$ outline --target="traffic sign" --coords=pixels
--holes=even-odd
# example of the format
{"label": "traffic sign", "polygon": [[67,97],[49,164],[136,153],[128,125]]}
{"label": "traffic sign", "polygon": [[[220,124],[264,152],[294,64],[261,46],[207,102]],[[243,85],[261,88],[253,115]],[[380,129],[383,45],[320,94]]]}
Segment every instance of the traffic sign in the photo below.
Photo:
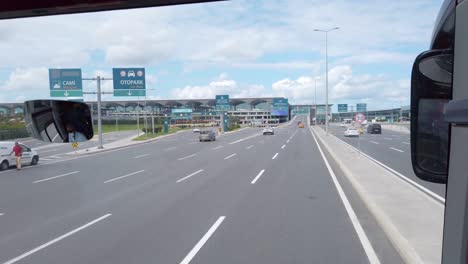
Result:
{"label": "traffic sign", "polygon": [[271,111],[270,112],[272,116],[288,116],[289,114],[289,103],[287,98],[273,98],[273,102],[271,107]]}
{"label": "traffic sign", "polygon": [[216,99],[215,101],[217,110],[226,111],[230,110],[229,95],[216,95]]}
{"label": "traffic sign", "polygon": [[366,120],[366,116],[363,113],[359,113],[355,115],[355,118],[354,118],[357,123],[361,124]]}
{"label": "traffic sign", "polygon": [[348,105],[346,104],[338,104],[338,111],[339,113],[348,112]]}
{"label": "traffic sign", "polygon": [[167,134],[169,130],[169,118],[165,117],[164,120],[164,133]]}
{"label": "traffic sign", "polygon": [[72,145],[73,148],[76,149],[79,147],[79,143],[77,142],[73,142]]}
{"label": "traffic sign", "polygon": [[367,112],[367,104],[365,103],[359,103],[357,104],[356,105],[356,111],[359,112]]}
{"label": "traffic sign", "polygon": [[83,97],[82,86],[82,74],[81,69],[49,69],[49,74],[50,96],[53,97]]}
{"label": "traffic sign", "polygon": [[114,96],[146,96],[145,70],[144,68],[113,68],[113,76]]}

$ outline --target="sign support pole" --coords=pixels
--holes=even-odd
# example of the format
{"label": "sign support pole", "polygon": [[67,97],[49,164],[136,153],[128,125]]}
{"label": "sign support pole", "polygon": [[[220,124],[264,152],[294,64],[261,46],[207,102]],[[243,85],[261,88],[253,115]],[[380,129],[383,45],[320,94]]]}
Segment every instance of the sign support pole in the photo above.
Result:
{"label": "sign support pole", "polygon": [[103,143],[102,145],[103,140],[102,135],[102,122],[101,103],[101,77],[99,76],[98,75],[96,79],[97,81],[97,98],[98,124],[98,149],[103,149]]}

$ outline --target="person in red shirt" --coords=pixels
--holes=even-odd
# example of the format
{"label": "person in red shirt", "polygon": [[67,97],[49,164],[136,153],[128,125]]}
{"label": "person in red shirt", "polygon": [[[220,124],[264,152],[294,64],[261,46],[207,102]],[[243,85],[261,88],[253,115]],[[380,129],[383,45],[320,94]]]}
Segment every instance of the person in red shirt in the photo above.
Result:
{"label": "person in red shirt", "polygon": [[21,168],[21,160],[23,149],[19,144],[18,142],[15,142],[15,146],[13,148],[12,153],[11,151],[10,156],[13,152],[15,154],[16,168],[18,170],[22,169]]}

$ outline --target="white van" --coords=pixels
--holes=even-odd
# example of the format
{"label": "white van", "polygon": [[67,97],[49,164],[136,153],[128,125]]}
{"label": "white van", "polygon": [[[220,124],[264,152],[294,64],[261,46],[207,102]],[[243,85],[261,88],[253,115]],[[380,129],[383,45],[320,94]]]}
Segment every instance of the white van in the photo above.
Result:
{"label": "white van", "polygon": [[[5,170],[12,166],[16,165],[14,154],[10,155],[12,151],[14,146],[14,142],[4,141],[0,143],[0,170]],[[20,143],[20,145],[23,149],[22,160],[22,165],[34,165],[38,164],[39,160],[39,154],[35,151],[25,145]]]}

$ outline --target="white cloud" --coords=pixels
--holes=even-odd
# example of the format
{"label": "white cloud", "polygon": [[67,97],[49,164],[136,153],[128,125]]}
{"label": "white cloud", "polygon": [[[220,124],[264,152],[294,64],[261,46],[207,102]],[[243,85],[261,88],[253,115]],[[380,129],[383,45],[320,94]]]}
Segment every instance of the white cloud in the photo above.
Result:
{"label": "white cloud", "polygon": [[[224,71],[242,69],[275,71],[276,83],[250,84],[244,79],[233,81],[227,76],[206,85],[195,86],[189,85],[169,92],[173,97],[210,98],[219,93],[228,93],[241,96],[277,95],[286,96],[297,102],[313,101],[313,80],[306,76],[292,78],[276,73],[282,70],[303,70],[317,75],[323,64],[324,35],[313,31],[314,28],[327,28],[339,26],[340,30],[329,33],[329,51],[332,68],[330,72],[330,100],[408,100],[409,83],[391,75],[353,75],[352,68],[357,65],[392,64],[409,67],[418,50],[424,49],[427,45],[441,0],[385,1],[364,0],[358,4],[349,1],[289,0],[262,0],[256,1],[240,0],[216,3],[71,15],[9,20],[4,20],[0,25],[0,67],[9,72],[0,81],[2,92],[0,101],[14,101],[22,95],[43,97],[48,94],[48,81],[47,68],[81,67],[92,72],[101,69],[130,66],[158,67],[166,63],[181,62],[187,71],[209,69]],[[148,86],[152,88],[167,71],[162,70],[153,75],[147,75]],[[103,90],[110,92],[112,81],[104,81]],[[87,90],[95,87],[95,83],[85,80],[84,85]],[[323,90],[323,80],[317,83]],[[10,94],[14,89],[22,94]],[[323,98],[322,92],[318,91],[318,97]],[[379,72],[377,67],[371,72]],[[171,73],[178,71],[171,68]]]}
{"label": "white cloud", "polygon": [[215,98],[216,95],[223,94],[229,94],[231,98],[259,97],[269,96],[263,85],[250,85],[240,86],[236,81],[229,79],[227,73],[222,73],[217,77],[215,81],[210,82],[208,85],[196,86],[190,86],[190,85],[180,88],[173,89],[171,93],[171,97],[179,99],[181,98],[188,99],[200,99]]}
{"label": "white cloud", "polygon": [[[353,75],[352,67],[348,65],[341,65],[333,68],[329,70],[329,103],[333,104],[344,103],[355,103],[364,102],[368,103],[370,109],[381,109],[387,107],[391,107],[392,102],[404,103],[408,103],[409,99],[409,86],[410,84],[408,80],[401,80],[395,81],[383,75]],[[288,79],[280,80],[272,84],[273,95],[287,97],[291,103],[298,104],[307,104],[314,103],[315,99],[315,81],[312,77],[301,76],[294,80]],[[321,76],[317,81],[317,103],[325,103],[325,77]]]}

